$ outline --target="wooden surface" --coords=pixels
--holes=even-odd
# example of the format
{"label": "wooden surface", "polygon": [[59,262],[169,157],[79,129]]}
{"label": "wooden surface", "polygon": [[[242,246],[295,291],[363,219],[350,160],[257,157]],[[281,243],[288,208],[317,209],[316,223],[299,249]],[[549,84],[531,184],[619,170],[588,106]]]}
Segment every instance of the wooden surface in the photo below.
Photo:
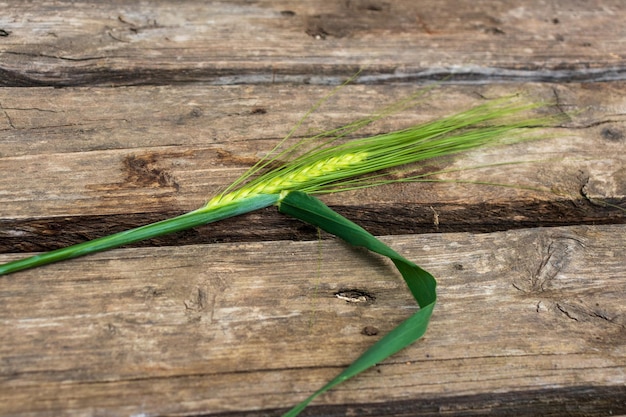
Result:
{"label": "wooden surface", "polygon": [[[505,161],[523,163],[437,175],[436,179],[513,184],[534,190],[450,182],[397,185],[324,197],[325,201],[437,276],[440,299],[425,338],[369,371],[314,401],[305,416],[547,415],[594,416],[626,414],[626,107],[624,6],[619,2],[431,2],[355,0],[347,2],[245,1],[225,2],[6,2],[0,24],[0,262],[108,234],[196,208],[270,150],[332,86],[365,66],[362,78],[336,95],[309,119],[301,133],[331,128],[364,116],[421,88],[423,80],[453,75],[422,104],[367,128],[366,133],[382,132],[456,112],[489,99],[519,92],[534,100],[551,100],[570,116],[557,127],[542,130],[548,139],[477,152],[430,164],[421,170],[448,170]],[[40,416],[133,415],[275,416],[309,395],[417,308],[401,279],[385,261],[350,248],[270,209],[235,219],[89,257],[0,278],[0,415]],[[364,302],[347,303],[336,294],[351,293]]]}

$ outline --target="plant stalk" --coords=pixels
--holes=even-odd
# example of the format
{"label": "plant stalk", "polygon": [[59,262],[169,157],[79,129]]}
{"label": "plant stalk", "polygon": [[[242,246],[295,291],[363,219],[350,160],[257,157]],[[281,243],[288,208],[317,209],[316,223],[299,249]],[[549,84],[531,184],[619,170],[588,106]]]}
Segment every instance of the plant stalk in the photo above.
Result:
{"label": "plant stalk", "polygon": [[276,204],[281,197],[277,194],[259,194],[248,198],[217,207],[206,208],[204,207],[173,218],[161,221],[78,244],[6,263],[0,266],[0,276],[15,272],[111,249],[143,240],[196,227],[270,206]]}

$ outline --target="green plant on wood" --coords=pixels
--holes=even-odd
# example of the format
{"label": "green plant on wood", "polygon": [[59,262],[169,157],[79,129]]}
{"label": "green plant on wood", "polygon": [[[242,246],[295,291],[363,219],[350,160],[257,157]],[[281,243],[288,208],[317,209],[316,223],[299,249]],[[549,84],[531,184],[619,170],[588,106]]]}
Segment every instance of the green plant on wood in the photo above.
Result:
{"label": "green plant on wood", "polygon": [[[284,415],[295,416],[320,394],[374,365],[419,339],[425,332],[436,301],[436,282],[432,275],[397,253],[357,225],[337,214],[312,195],[337,192],[381,185],[393,182],[423,181],[426,175],[388,178],[388,170],[493,144],[526,139],[530,128],[541,127],[546,121],[545,117],[527,118],[525,113],[542,105],[524,103],[515,97],[494,100],[454,115],[400,130],[359,139],[347,140],[345,138],[371,122],[414,105],[422,96],[423,92],[391,105],[375,115],[336,129],[299,141],[290,146],[286,146],[295,129],[259,163],[201,208],[173,218],[38,255],[0,265],[0,275],[6,274],[114,248],[142,240],[202,225],[270,206],[276,205],[280,212],[303,220],[337,236],[356,246],[361,246],[391,259],[405,280],[420,309],[381,339],[335,378]],[[311,111],[317,108],[327,97],[313,107]]]}

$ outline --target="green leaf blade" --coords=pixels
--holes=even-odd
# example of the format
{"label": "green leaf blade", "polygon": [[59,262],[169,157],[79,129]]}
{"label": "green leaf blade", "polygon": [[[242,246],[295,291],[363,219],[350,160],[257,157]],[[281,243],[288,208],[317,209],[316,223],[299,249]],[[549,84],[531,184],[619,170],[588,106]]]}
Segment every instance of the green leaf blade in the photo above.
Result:
{"label": "green leaf blade", "polygon": [[390,258],[405,280],[420,309],[386,335],[353,362],[350,366],[305,400],[286,413],[283,417],[295,417],[312,401],[318,396],[344,381],[351,378],[391,356],[414,342],[425,334],[433,310],[436,302],[436,281],[432,275],[404,257],[383,243],[364,229],[333,211],[319,200],[302,192],[292,192],[285,195],[278,204],[280,212],[302,220],[318,227],[343,239],[350,244],[363,247]]}
{"label": "green leaf blade", "polygon": [[67,247],[21,259],[0,265],[0,276],[69,259],[75,258],[115,248],[136,242],[188,229],[242,214],[273,205],[278,201],[280,195],[259,194],[232,204],[228,204],[208,210],[203,208],[169,219],[113,234]]}

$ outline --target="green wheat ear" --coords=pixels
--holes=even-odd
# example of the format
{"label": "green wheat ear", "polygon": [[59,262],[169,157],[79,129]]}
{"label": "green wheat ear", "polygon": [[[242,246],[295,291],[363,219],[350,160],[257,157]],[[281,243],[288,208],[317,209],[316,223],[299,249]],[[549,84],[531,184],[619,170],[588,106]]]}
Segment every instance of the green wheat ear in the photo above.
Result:
{"label": "green wheat ear", "polygon": [[[519,119],[520,113],[542,106],[535,104],[525,104],[511,98],[495,100],[461,113],[435,121],[414,126],[401,130],[336,144],[345,134],[345,129],[339,129],[340,133],[330,137],[323,133],[315,138],[322,140],[322,145],[300,155],[289,162],[250,179],[251,175],[246,174],[235,182],[237,186],[229,188],[209,201],[204,209],[211,209],[226,203],[234,202],[261,194],[275,194],[288,191],[298,191],[314,194],[328,193],[379,185],[381,173],[391,168],[405,166],[429,159],[452,155],[464,151],[496,143],[505,138],[508,143],[530,137],[527,129],[543,126],[549,118]],[[385,183],[396,181],[412,181],[413,177],[381,181]]]}
{"label": "green wheat ear", "polygon": [[[514,97],[496,100],[451,116],[388,133],[346,141],[346,137],[353,134],[360,128],[387,115],[407,108],[421,98],[418,94],[387,107],[376,115],[298,142],[294,145],[282,147],[292,135],[294,130],[270,153],[268,158],[253,167],[224,191],[211,199],[203,207],[180,216],[79,244],[0,265],[1,275],[102,251],[161,235],[191,228],[277,204],[281,212],[303,220],[340,237],[354,245],[366,247],[372,251],[390,258],[399,271],[420,307],[416,313],[398,326],[355,361],[348,368],[285,415],[294,417],[318,395],[381,361],[413,342],[424,334],[436,301],[435,280],[430,274],[400,255],[358,226],[334,212],[309,194],[322,194],[375,186],[397,181],[422,181],[424,176],[395,179],[386,177],[385,172],[391,168],[406,167],[433,158],[448,156],[471,149],[532,138],[533,129],[549,122],[549,118],[527,118],[524,114],[543,105],[524,103]],[[291,157],[287,162],[269,169],[287,156]]]}
{"label": "green wheat ear", "polygon": [[[353,134],[362,127],[395,112],[405,110],[423,98],[424,91],[382,109],[378,114],[297,142],[293,145],[275,148],[266,159],[254,167],[201,208],[177,217],[42,254],[0,265],[0,275],[2,275],[110,249],[147,239],[209,223],[277,204],[288,192],[297,191],[313,194],[331,193],[379,185],[397,181],[411,181],[417,178],[387,179],[384,172],[392,168],[403,167],[429,159],[452,155],[464,151],[503,142],[527,139],[529,128],[539,127],[550,120],[545,117],[524,118],[524,113],[544,105],[523,103],[517,96],[494,100],[460,113],[400,130],[364,138],[345,141],[346,136]],[[268,168],[287,155],[293,158],[274,169]],[[292,130],[280,144],[284,146],[292,135]],[[299,153],[301,148],[307,150]]]}

